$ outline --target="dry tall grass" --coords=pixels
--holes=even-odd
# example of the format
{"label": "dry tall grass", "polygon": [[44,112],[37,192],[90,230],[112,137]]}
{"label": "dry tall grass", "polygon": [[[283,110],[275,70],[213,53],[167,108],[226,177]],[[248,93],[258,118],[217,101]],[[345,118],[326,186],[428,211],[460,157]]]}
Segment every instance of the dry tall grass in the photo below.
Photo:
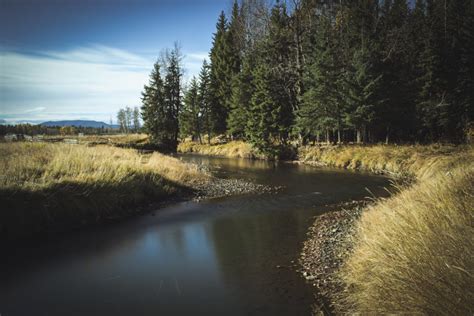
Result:
{"label": "dry tall grass", "polygon": [[441,170],[448,170],[461,162],[472,158],[472,152],[467,147],[459,146],[433,144],[428,146],[416,145],[405,145],[401,146],[391,145],[355,146],[329,146],[325,147],[313,146],[300,147],[298,150],[298,160],[308,163],[321,163],[326,165],[344,168],[367,170],[373,172],[386,172],[394,175],[407,176],[413,176],[421,180],[432,176]]}
{"label": "dry tall grass", "polygon": [[221,156],[231,158],[257,158],[256,153],[252,150],[251,145],[242,141],[234,141],[224,144],[201,144],[193,142],[183,142],[178,145],[178,152],[187,153],[196,153],[206,155],[217,156]]}
{"label": "dry tall grass", "polygon": [[209,175],[201,173],[196,166],[184,163],[174,158],[155,153],[148,155],[141,155],[133,150],[104,146],[89,147],[81,145],[35,143],[10,143],[0,145],[0,196],[2,207],[0,214],[0,231],[7,235],[41,231],[51,226],[80,221],[89,221],[109,217],[123,216],[133,211],[133,207],[148,201],[156,201],[175,192],[181,188],[190,188],[209,179]]}
{"label": "dry tall grass", "polygon": [[413,176],[417,180],[414,185],[402,189],[399,193],[388,199],[380,201],[365,211],[356,226],[356,233],[353,237],[354,250],[349,256],[339,275],[346,288],[338,303],[340,311],[365,314],[433,314],[472,315],[474,311],[474,148],[432,145],[428,146],[396,146],[310,147],[300,148],[300,159],[307,162],[319,162],[334,166]]}
{"label": "dry tall grass", "polygon": [[76,137],[82,142],[87,142],[85,143],[94,142],[100,143],[121,144],[126,144],[143,143],[148,141],[149,137],[145,134],[115,134],[113,135],[86,135],[82,137]]}
{"label": "dry tall grass", "polygon": [[355,248],[339,275],[348,287],[342,307],[362,313],[397,313],[461,315],[472,315],[474,310],[474,169],[472,164],[457,168],[447,173],[440,173],[419,183],[395,196],[372,207],[364,213],[358,224],[358,231],[355,237]]}

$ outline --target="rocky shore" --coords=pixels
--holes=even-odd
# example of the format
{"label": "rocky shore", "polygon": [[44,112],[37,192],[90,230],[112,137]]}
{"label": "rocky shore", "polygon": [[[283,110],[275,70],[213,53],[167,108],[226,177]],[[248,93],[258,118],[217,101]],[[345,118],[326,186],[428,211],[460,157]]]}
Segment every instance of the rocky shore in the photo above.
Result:
{"label": "rocky shore", "polygon": [[350,253],[352,249],[352,244],[349,238],[354,234],[355,224],[367,203],[363,201],[352,201],[336,206],[339,210],[326,213],[317,217],[315,221],[308,231],[308,237],[304,244],[299,260],[300,266],[300,271],[305,279],[314,286],[316,296],[315,314],[320,312],[329,313],[334,310],[337,296],[343,289],[341,281],[337,278],[336,273],[342,265],[345,259]]}
{"label": "rocky shore", "polygon": [[278,193],[282,187],[275,187],[257,184],[239,179],[234,179],[212,178],[210,181],[198,187],[195,193],[194,200],[197,201],[210,198],[215,198],[227,196],[243,194],[262,194],[267,193],[271,194]]}

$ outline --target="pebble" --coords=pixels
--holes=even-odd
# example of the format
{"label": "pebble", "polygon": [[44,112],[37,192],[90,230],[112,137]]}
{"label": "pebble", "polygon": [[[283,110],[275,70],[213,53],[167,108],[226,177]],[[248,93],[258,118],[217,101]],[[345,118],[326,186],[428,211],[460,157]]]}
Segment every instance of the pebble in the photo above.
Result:
{"label": "pebble", "polygon": [[319,295],[326,297],[329,302],[334,302],[338,294],[343,288],[342,284],[335,274],[343,263],[345,258],[352,248],[348,238],[353,232],[353,225],[362,212],[365,202],[355,201],[352,201],[339,204],[345,208],[341,211],[329,212],[318,217],[316,219],[309,231],[308,238],[305,242],[299,260],[301,274],[310,284],[316,287]]}

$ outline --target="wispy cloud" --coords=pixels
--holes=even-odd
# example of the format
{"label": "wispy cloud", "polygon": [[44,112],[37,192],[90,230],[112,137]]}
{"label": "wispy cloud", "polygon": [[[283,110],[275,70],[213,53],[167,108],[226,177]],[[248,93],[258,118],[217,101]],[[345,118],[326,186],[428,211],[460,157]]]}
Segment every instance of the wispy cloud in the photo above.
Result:
{"label": "wispy cloud", "polygon": [[[116,113],[119,108],[125,106],[136,106],[140,105],[141,92],[148,79],[155,59],[141,56],[130,52],[115,48],[101,45],[93,45],[65,51],[45,51],[34,54],[26,54],[13,51],[0,51],[0,118],[11,120],[27,119],[31,120],[70,119],[85,118],[107,120]],[[191,76],[199,73],[203,60],[208,58],[208,54],[204,52],[193,52],[185,54],[184,65],[186,70],[185,81],[189,80]]]}
{"label": "wispy cloud", "polygon": [[43,107],[38,107],[30,109],[23,111],[26,113],[40,112],[45,110],[47,108]]}
{"label": "wispy cloud", "polygon": [[135,106],[140,104],[140,94],[144,85],[147,81],[153,62],[135,54],[114,48],[98,45],[60,52],[49,51],[31,55],[14,52],[0,52],[0,90],[1,116],[12,116],[24,117],[26,112],[31,119],[42,117],[48,118],[73,117],[85,112],[100,115],[109,114],[99,119],[105,119],[116,112],[118,108],[127,105]]}
{"label": "wispy cloud", "polygon": [[185,56],[190,60],[197,61],[199,61],[201,64],[204,59],[209,59],[209,54],[206,52],[198,52],[194,53],[190,53]]}
{"label": "wispy cloud", "polygon": [[191,52],[186,54],[185,55],[184,62],[186,67],[185,80],[186,81],[188,81],[192,76],[196,76],[199,74],[202,64],[205,59],[209,61],[209,56],[207,52]]}

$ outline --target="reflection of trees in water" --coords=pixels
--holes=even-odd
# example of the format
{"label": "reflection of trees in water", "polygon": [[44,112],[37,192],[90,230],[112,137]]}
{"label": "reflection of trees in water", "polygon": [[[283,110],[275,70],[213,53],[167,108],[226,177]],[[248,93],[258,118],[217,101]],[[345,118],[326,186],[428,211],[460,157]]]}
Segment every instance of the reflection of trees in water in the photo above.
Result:
{"label": "reflection of trees in water", "polygon": [[223,217],[217,219],[213,224],[212,231],[214,238],[216,256],[222,272],[224,281],[231,291],[245,304],[250,304],[245,308],[250,312],[263,312],[275,314],[309,314],[309,307],[311,303],[311,294],[308,288],[302,280],[290,266],[292,260],[296,260],[311,216],[308,212],[295,211],[293,212],[265,212],[245,216]]}

